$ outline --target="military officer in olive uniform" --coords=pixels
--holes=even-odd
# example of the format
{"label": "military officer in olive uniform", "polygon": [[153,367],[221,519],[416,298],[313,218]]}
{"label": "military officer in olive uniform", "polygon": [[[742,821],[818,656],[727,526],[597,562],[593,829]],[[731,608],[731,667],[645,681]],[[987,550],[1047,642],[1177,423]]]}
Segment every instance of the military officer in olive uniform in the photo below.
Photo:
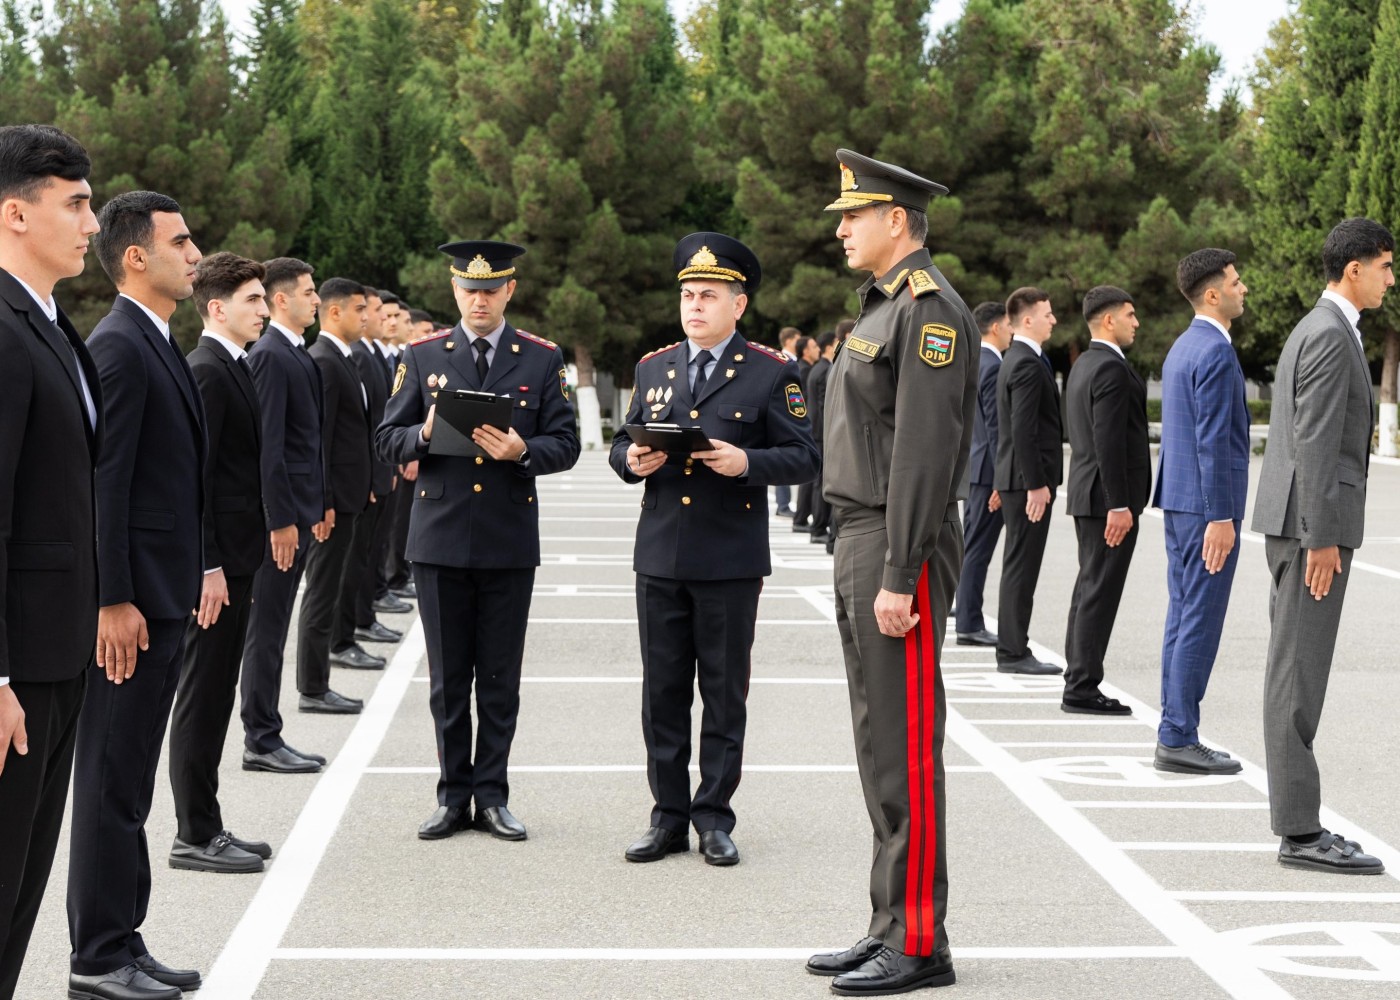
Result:
{"label": "military officer in olive uniform", "polygon": [[[436,812],[419,828],[420,839],[442,839],[473,824],[504,840],[524,840],[527,830],[508,810],[507,762],[516,726],[526,625],[540,553],[536,477],[571,469],[581,454],[562,353],[554,343],[513,328],[503,316],[516,287],[514,261],[525,249],[505,242],[475,241],[445,244],[438,249],[450,256],[453,291],[463,321],[449,332],[410,344],[397,368],[393,390],[375,440],[380,457],[391,464],[420,463],[412,501],[406,558],[412,561],[430,668],[430,699],[441,768]],[[473,431],[473,439],[490,456],[473,458],[429,453],[437,391],[457,388],[506,395],[514,400],[509,432],[486,426]],[[473,748],[471,702],[475,682],[477,730]]]}
{"label": "military officer in olive uniform", "polygon": [[[643,673],[642,721],[649,782],[655,804],[647,833],[624,852],[628,861],[649,862],[689,849],[688,827],[695,826],[706,863],[731,866],[740,859],[731,837],[736,817],[729,801],[740,781],[751,651],[762,578],[770,573],[767,486],[811,480],[819,468],[795,361],[743,338],[735,328],[761,278],[760,264],[746,245],[719,233],[701,232],[680,240],[674,255],[680,286],[680,319],[687,338],[640,360],[626,424],[669,423],[702,428],[714,449],[673,455],[636,444],[624,426],[614,438],[609,461],[625,483],[646,482],[634,553]],[[691,709],[697,674],[703,709],[699,750],[700,784],[692,798],[690,785]]]}
{"label": "military officer in olive uniform", "polygon": [[947,189],[901,168],[841,149],[841,196],[826,209],[842,213],[837,230],[851,268],[871,273],[860,289],[861,317],[830,372],[826,401],[824,495],[836,511],[840,530],[835,549],[836,612],[847,668],[858,765],[875,837],[870,887],[872,915],[867,937],[842,953],[812,956],[808,970],[835,977],[831,989],[841,995],[879,995],[950,984],[954,975],[944,922],[948,886],[945,862],[943,737],[946,713],[940,662],[945,625],[961,565],[963,542],[957,502],[974,424],[979,370],[978,328],[964,303],[934,266],[925,247],[928,199]]}

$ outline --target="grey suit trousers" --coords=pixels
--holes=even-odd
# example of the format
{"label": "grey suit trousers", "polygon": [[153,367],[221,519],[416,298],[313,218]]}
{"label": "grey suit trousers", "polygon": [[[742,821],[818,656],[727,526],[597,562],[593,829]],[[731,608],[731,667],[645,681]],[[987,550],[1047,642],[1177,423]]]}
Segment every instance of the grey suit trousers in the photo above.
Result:
{"label": "grey suit trousers", "polygon": [[1272,830],[1278,836],[1302,836],[1322,829],[1320,779],[1313,746],[1323,707],[1353,553],[1353,549],[1339,548],[1344,573],[1334,577],[1329,594],[1319,602],[1313,598],[1305,583],[1307,552],[1298,539],[1266,536],[1265,553],[1273,583],[1270,598],[1271,631],[1264,690],[1264,728]]}

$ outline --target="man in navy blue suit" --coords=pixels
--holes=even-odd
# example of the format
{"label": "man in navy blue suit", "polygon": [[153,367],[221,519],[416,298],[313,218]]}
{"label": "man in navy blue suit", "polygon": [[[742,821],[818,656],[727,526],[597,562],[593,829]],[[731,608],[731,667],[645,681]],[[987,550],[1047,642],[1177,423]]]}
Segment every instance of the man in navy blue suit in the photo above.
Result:
{"label": "man in navy blue suit", "polygon": [[1200,742],[1198,734],[1200,707],[1217,653],[1238,554],[1238,538],[1245,507],[1249,453],[1248,416],[1243,373],[1230,339],[1230,323],[1242,314],[1247,290],[1235,267],[1236,255],[1224,249],[1202,249],[1189,254],[1178,263],[1178,287],[1196,311],[1191,325],[1176,340],[1164,361],[1160,461],[1153,505],[1163,509],[1168,561],[1169,604],[1162,651],[1162,712],[1155,758],[1156,769],[1188,773],[1229,774],[1241,771],[1240,763]]}

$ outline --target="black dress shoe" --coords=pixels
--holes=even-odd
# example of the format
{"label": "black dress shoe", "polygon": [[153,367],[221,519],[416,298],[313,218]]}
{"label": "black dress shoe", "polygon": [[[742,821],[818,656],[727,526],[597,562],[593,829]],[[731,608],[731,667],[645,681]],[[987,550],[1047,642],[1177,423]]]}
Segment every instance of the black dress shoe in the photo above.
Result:
{"label": "black dress shoe", "polygon": [[329,663],[334,666],[339,666],[354,669],[376,670],[383,669],[386,665],[386,659],[369,653],[355,643],[344,649],[331,652],[329,656]]}
{"label": "black dress shoe", "polygon": [[205,844],[190,844],[176,837],[168,859],[169,866],[174,869],[218,873],[249,873],[263,871],[264,865],[262,856],[237,848],[226,834],[220,833]]}
{"label": "black dress shoe", "polygon": [[1287,837],[1281,840],[1278,856],[1279,863],[1287,867],[1341,874],[1364,875],[1379,875],[1385,872],[1383,863],[1380,859],[1362,852],[1358,843],[1343,838],[1324,829],[1318,837],[1307,843],[1300,844]]}
{"label": "black dress shoe", "polygon": [[998,636],[984,628],[970,633],[957,632],[956,644],[968,646],[995,646],[998,641]]}
{"label": "black dress shoe", "polygon": [[418,838],[426,840],[446,839],[457,832],[468,828],[471,824],[470,812],[467,808],[454,806],[439,806],[429,818],[418,828]]}
{"label": "black dress shoe", "polygon": [[804,523],[798,522],[795,519],[791,529],[795,533],[810,533],[811,529],[809,525]]}
{"label": "black dress shoe", "polygon": [[643,836],[628,847],[625,852],[625,859],[630,862],[650,862],[660,860],[669,854],[689,852],[690,848],[688,833],[684,831],[674,831],[658,827],[651,827]]}
{"label": "black dress shoe", "polygon": [[368,641],[373,642],[396,643],[402,639],[404,633],[388,627],[375,620],[370,627],[357,627],[354,632],[354,638],[358,641]]}
{"label": "black dress shoe", "polygon": [[411,580],[401,587],[391,588],[389,594],[395,597],[406,600],[413,600],[417,598],[416,587],[414,582]]}
{"label": "black dress shoe", "polygon": [[830,988],[833,993],[850,996],[884,995],[908,992],[919,988],[951,985],[956,981],[950,954],[945,950],[926,957],[906,955],[886,946],[873,957],[857,969],[840,975],[833,980]]}
{"label": "black dress shoe", "polygon": [[197,970],[177,970],[165,966],[148,953],[136,958],[135,963],[147,976],[159,983],[177,988],[183,991],[194,991],[199,989],[203,983],[200,974]]}
{"label": "black dress shoe", "polygon": [[789,507],[778,507],[775,511],[775,517],[793,518],[795,514],[794,510]]}
{"label": "black dress shoe", "polygon": [[343,696],[333,691],[328,691],[322,694],[316,695],[302,694],[299,699],[299,711],[310,713],[343,714],[359,714],[363,708],[363,702]]}
{"label": "black dress shoe", "polygon": [[285,746],[267,753],[254,753],[245,749],[243,754],[242,767],[244,771],[267,771],[277,773],[312,773],[320,771],[321,765],[312,760],[298,755]]}
{"label": "black dress shoe", "polygon": [[1061,707],[1064,712],[1074,714],[1085,714],[1127,716],[1132,714],[1131,708],[1116,699],[1106,697],[1100,692],[1089,698],[1074,698],[1067,695],[1062,697]]}
{"label": "black dress shoe", "polygon": [[1058,675],[1062,673],[1062,668],[1051,664],[1040,661],[1030,654],[1017,660],[1009,661],[998,661],[996,668],[998,672],[1031,675]]}
{"label": "black dress shoe", "polygon": [[729,866],[737,864],[740,860],[737,848],[727,832],[718,829],[701,832],[699,836],[699,849],[707,864],[717,866]]}
{"label": "black dress shoe", "polygon": [[476,829],[488,831],[494,838],[511,841],[522,841],[527,839],[527,831],[523,824],[514,817],[505,805],[478,808],[473,825]]}
{"label": "black dress shoe", "polygon": [[72,1000],[179,1000],[182,994],[178,987],[169,986],[152,978],[134,962],[119,969],[99,975],[85,975],[69,974],[68,997]]}
{"label": "black dress shoe", "polygon": [[813,531],[810,537],[811,544],[824,544],[830,541],[831,537],[828,531],[823,530]]}
{"label": "black dress shoe", "polygon": [[316,763],[323,766],[327,763],[327,759],[322,755],[300,751],[284,743],[284,747],[293,754]]}
{"label": "black dress shoe", "polygon": [[271,847],[268,843],[260,841],[249,841],[240,839],[230,831],[226,829],[220,832],[226,837],[234,847],[257,856],[265,860],[271,858],[273,852]]}
{"label": "black dress shoe", "polygon": [[866,937],[850,948],[839,952],[814,954],[806,963],[807,971],[815,975],[834,976],[853,971],[875,956],[885,946],[881,940],[873,937]]}
{"label": "black dress shoe", "polygon": [[410,612],[414,609],[413,605],[408,603],[392,592],[384,597],[372,602],[372,610],[377,613],[389,613],[394,614]]}

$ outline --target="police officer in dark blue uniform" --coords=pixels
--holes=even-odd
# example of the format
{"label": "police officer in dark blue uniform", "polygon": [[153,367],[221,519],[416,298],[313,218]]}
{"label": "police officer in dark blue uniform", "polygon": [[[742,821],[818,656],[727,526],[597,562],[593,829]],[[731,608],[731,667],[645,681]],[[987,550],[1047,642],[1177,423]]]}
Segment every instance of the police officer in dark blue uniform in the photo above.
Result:
{"label": "police officer in dark blue uniform", "polygon": [[[430,700],[440,760],[439,807],[418,830],[421,839],[442,839],[473,825],[505,840],[525,840],[527,830],[508,810],[507,762],[516,726],[524,642],[535,572],[540,556],[536,477],[571,469],[581,454],[562,353],[554,343],[513,328],[503,316],[516,287],[514,260],[526,252],[521,246],[491,241],[449,243],[438,248],[452,258],[453,291],[463,321],[449,332],[409,345],[396,371],[393,391],[375,439],[381,459],[394,463],[421,462],[413,493],[407,555],[412,564],[430,665]],[[512,396],[513,418],[508,433],[489,426],[477,429],[472,436],[489,457],[470,458],[429,453],[437,392],[451,387]],[[471,700],[474,681],[478,724],[473,749]]]}
{"label": "police officer in dark blue uniform", "polygon": [[[625,851],[628,861],[647,862],[689,849],[688,827],[695,825],[707,864],[733,865],[740,859],[730,835],[736,820],[729,802],[740,780],[751,650],[762,578],[770,573],[767,486],[812,480],[819,464],[795,363],[771,349],[743,340],[735,328],[761,278],[759,262],[744,244],[718,233],[702,232],[683,238],[674,250],[680,290],[680,317],[687,339],[640,360],[626,424],[671,423],[702,428],[714,449],[670,456],[635,443],[624,427],[614,438],[609,462],[626,483],[646,482],[634,552],[643,672],[643,728],[654,807],[648,832]],[[703,710],[699,757],[701,780],[693,799],[690,792],[691,712],[697,669]]]}

